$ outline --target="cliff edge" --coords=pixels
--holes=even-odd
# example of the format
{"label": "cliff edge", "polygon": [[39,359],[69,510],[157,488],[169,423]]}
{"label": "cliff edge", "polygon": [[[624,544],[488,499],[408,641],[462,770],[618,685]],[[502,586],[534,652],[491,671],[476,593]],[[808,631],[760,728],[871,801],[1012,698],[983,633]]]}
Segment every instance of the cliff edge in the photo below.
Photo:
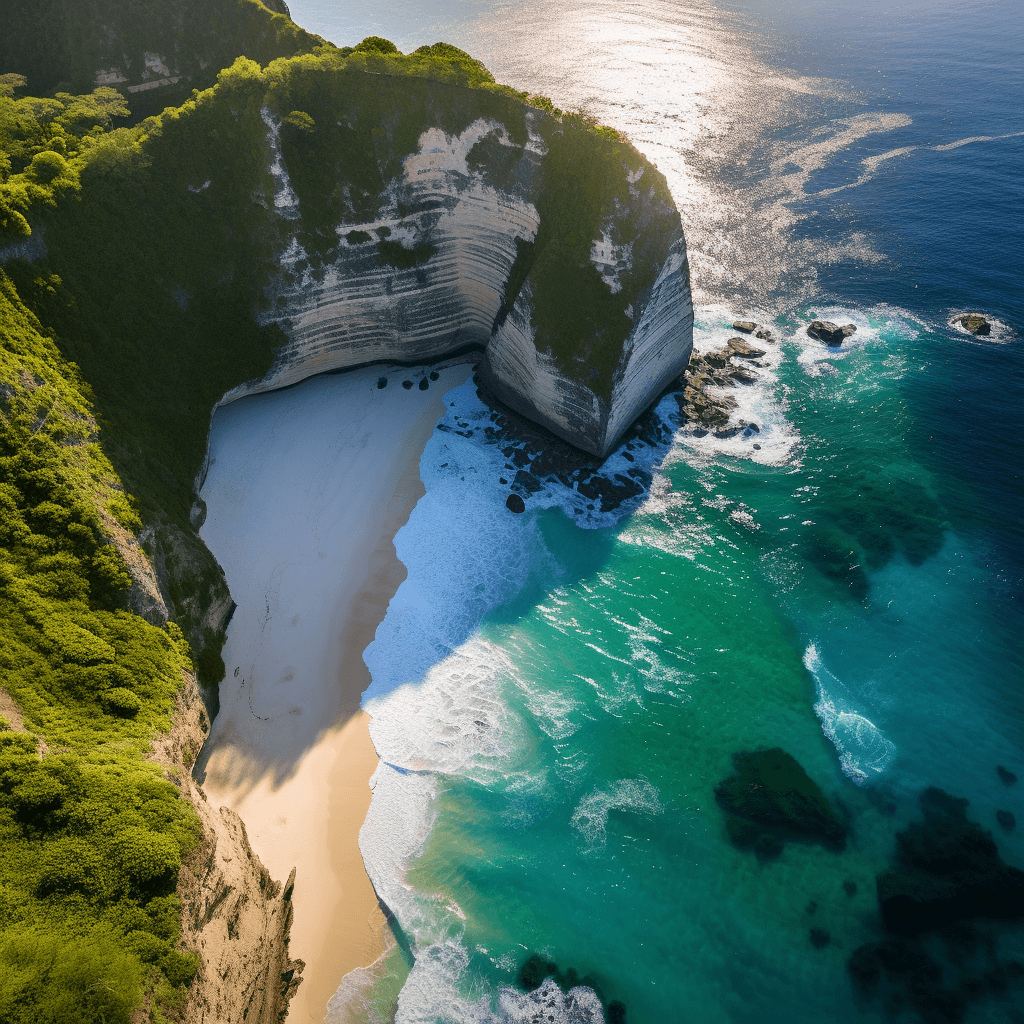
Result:
{"label": "cliff edge", "polygon": [[181,938],[183,946],[200,954],[200,968],[188,990],[181,1018],[188,1024],[277,1024],[287,1013],[288,1002],[301,981],[303,962],[288,957],[288,939],[293,917],[292,894],[295,882],[294,868],[284,886],[273,880],[252,850],[241,818],[227,807],[213,808],[191,776],[191,766],[209,731],[209,721],[194,675],[186,672],[183,686],[177,695],[173,728],[155,738],[150,759],[162,765],[179,784],[181,794],[195,809],[203,830],[200,844],[181,865],[176,889],[182,905]]}
{"label": "cliff edge", "polygon": [[[287,337],[267,375],[231,390],[223,401],[290,384],[312,374],[380,361],[426,362],[472,346],[485,350],[480,379],[501,401],[589,453],[605,456],[635,418],[686,365],[692,346],[692,309],[686,251],[681,224],[662,175],[619,135],[579,114],[555,113],[475,85],[429,80],[411,74],[401,55],[357,52],[342,61],[333,55],[291,63],[278,74],[269,71],[261,110],[273,192],[267,204],[278,227],[276,270],[266,288],[271,307],[260,321],[279,326]],[[449,58],[453,47],[425,49]]]}

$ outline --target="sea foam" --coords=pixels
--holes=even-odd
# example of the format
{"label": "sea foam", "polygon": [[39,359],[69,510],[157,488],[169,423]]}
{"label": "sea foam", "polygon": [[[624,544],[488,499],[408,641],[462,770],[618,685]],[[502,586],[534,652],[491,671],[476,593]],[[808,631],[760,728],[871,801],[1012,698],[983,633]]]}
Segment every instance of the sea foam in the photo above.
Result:
{"label": "sea foam", "polygon": [[825,667],[815,645],[811,644],[805,649],[804,664],[815,680],[817,699],[814,710],[822,724],[823,731],[836,748],[843,772],[858,785],[881,775],[890,767],[898,750],[872,722],[857,710],[847,695],[842,682]]}

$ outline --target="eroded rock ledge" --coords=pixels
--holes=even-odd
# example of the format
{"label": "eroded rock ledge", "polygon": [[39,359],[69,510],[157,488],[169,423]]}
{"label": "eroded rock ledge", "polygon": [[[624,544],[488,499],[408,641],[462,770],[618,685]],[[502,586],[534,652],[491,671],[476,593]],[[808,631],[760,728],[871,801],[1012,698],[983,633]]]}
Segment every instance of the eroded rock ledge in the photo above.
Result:
{"label": "eroded rock ledge", "polygon": [[177,890],[182,902],[182,943],[202,956],[200,969],[189,989],[183,1017],[190,1024],[276,1024],[285,1017],[290,999],[300,983],[304,962],[289,958],[288,941],[293,915],[294,868],[285,885],[273,880],[251,848],[242,819],[227,807],[213,808],[191,776],[191,766],[211,726],[194,677],[188,674],[178,697],[173,729],[154,740],[152,759],[162,764],[195,809],[203,826],[202,844],[181,866]]}

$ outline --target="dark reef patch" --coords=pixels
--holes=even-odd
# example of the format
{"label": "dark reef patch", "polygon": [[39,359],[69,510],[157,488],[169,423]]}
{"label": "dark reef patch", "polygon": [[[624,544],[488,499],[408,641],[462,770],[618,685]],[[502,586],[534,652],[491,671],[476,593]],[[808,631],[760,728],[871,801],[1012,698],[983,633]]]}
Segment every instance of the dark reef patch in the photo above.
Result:
{"label": "dark reef patch", "polygon": [[915,934],[977,917],[1011,920],[1024,919],[1024,871],[1004,864],[991,834],[966,817],[967,799],[957,799],[935,787],[927,789],[921,796],[922,817],[897,834],[896,864],[877,878],[879,904],[885,926],[894,933]]}
{"label": "dark reef patch", "polygon": [[537,954],[532,954],[521,966],[517,980],[520,988],[527,992],[537,990],[548,978],[552,979],[565,993],[580,985],[591,988],[597,995],[606,1010],[606,1019],[609,1024],[626,1024],[626,1007],[620,1000],[608,1001],[602,992],[599,982],[589,975],[580,977],[575,968],[570,968],[563,973],[555,962]]}
{"label": "dark reef patch", "polygon": [[733,760],[736,773],[722,781],[715,789],[716,799],[726,816],[726,827],[731,841],[738,847],[752,850],[764,859],[780,855],[787,840],[818,841],[830,849],[839,850],[846,846],[847,828],[827,798],[795,759],[780,748],[735,754]]}
{"label": "dark reef patch", "polygon": [[893,1014],[909,1009],[929,1024],[958,1024],[966,1018],[970,1003],[983,998],[1009,1000],[1017,983],[1024,977],[1024,966],[1014,960],[1002,962],[997,953],[998,924],[1024,921],[1024,871],[1004,863],[992,835],[966,816],[967,802],[934,787],[924,791],[920,798],[922,817],[897,833],[894,866],[876,876],[877,896],[886,938],[860,946],[848,959],[848,969],[855,988],[863,998],[881,998]]}

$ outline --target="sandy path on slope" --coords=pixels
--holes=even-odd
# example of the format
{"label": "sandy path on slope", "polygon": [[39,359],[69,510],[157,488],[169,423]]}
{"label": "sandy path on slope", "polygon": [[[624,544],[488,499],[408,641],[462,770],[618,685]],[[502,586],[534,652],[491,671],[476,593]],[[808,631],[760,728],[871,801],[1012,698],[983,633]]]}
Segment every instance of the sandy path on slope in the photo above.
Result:
{"label": "sandy path on slope", "polygon": [[[275,879],[283,880],[297,866],[290,954],[307,962],[302,981],[290,1007],[289,1020],[323,1022],[327,1004],[346,972],[372,963],[385,948],[385,924],[358,850],[358,833],[370,805],[369,779],[378,762],[358,700],[371,679],[361,657],[406,573],[391,542],[423,492],[418,469],[422,450],[443,410],[442,394],[469,377],[469,366],[446,368],[426,392],[401,388],[402,379],[420,380],[425,371],[378,367],[310,380],[290,389],[239,401],[218,412],[211,436],[211,466],[202,492],[209,514],[200,533],[223,567],[236,605],[224,651],[227,676],[221,687],[221,708],[196,771],[212,804],[232,807],[245,822],[252,846]],[[389,387],[378,391],[376,381],[386,373]]]}

